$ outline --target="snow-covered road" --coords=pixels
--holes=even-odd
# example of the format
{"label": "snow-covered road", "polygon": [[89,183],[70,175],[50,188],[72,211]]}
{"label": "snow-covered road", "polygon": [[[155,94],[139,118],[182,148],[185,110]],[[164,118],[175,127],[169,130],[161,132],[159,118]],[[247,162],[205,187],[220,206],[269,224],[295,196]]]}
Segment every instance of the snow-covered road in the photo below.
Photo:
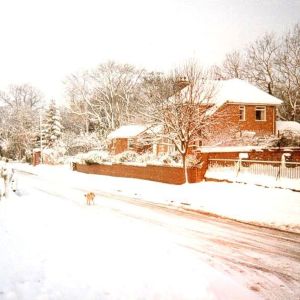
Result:
{"label": "snow-covered road", "polygon": [[96,192],[96,206],[86,206],[83,199],[84,183],[76,188],[72,187],[65,182],[47,181],[36,176],[20,175],[19,195],[12,194],[10,199],[4,199],[0,204],[0,299],[175,299],[295,299],[300,293],[300,235],[261,228],[207,216],[176,210],[164,205],[156,205],[126,197],[103,197],[100,190]]}

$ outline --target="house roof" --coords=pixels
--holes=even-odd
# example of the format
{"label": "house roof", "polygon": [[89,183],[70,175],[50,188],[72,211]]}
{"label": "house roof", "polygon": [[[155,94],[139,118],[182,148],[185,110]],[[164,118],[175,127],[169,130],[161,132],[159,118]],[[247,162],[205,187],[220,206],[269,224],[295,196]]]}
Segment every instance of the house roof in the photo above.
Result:
{"label": "house roof", "polygon": [[150,126],[142,125],[126,125],[122,126],[117,129],[109,134],[107,138],[109,139],[122,138],[130,138],[135,137],[146,130]]}
{"label": "house roof", "polygon": [[300,134],[300,123],[293,121],[276,121],[276,127],[277,131],[283,132],[284,131],[289,131],[293,132],[298,133]]}
{"label": "house roof", "polygon": [[109,134],[107,138],[109,139],[122,138],[131,138],[136,137],[140,134],[142,133],[146,133],[151,135],[155,135],[160,133],[164,130],[162,125],[140,125],[132,124],[130,125],[125,125],[120,127],[114,131]]}
{"label": "house roof", "polygon": [[271,95],[251,84],[246,81],[239,79],[235,78],[235,79],[216,81],[216,89],[215,93],[213,97],[213,102],[217,104],[223,104],[226,102],[234,103],[255,104],[276,105],[280,105],[283,101]]}
{"label": "house roof", "polygon": [[[227,102],[230,103],[248,104],[253,105],[257,104],[264,105],[280,105],[283,101],[271,95],[251,84],[246,81],[240,79],[234,78],[236,79],[208,81],[206,85],[205,83],[199,90],[203,90],[203,97],[211,96],[211,99],[208,100],[209,103],[214,104],[219,107]],[[188,86],[181,90],[183,94],[188,91],[189,87]],[[207,101],[203,99],[199,101],[204,103]]]}

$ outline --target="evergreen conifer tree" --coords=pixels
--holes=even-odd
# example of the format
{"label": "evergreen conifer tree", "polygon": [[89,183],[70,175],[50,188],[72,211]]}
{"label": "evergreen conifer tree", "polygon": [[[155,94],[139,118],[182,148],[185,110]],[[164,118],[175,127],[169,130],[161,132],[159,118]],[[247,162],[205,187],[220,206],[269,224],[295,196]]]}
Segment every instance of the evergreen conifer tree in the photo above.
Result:
{"label": "evergreen conifer tree", "polygon": [[63,127],[61,124],[61,119],[59,109],[58,109],[54,100],[52,100],[47,111],[46,111],[44,123],[44,143],[43,143],[45,146],[50,148],[54,146],[61,136]]}

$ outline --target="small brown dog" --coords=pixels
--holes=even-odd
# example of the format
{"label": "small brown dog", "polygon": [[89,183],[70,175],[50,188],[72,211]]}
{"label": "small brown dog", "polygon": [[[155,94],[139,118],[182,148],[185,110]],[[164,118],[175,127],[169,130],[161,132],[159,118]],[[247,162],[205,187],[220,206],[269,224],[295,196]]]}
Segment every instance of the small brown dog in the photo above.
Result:
{"label": "small brown dog", "polygon": [[95,194],[92,192],[88,192],[88,193],[83,196],[85,196],[87,205],[94,204],[94,202]]}

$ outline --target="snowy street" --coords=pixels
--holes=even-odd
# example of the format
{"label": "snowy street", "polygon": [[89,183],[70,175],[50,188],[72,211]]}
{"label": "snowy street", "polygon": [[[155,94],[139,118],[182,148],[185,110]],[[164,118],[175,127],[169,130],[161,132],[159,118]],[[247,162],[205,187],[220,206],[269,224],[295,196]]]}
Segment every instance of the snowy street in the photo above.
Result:
{"label": "snowy street", "polygon": [[66,178],[60,181],[18,172],[19,186],[16,194],[11,192],[9,199],[3,199],[0,204],[0,299],[44,299],[206,299],[296,299],[300,292],[300,235],[271,229],[261,228],[215,217],[178,210],[166,204],[151,203],[122,195],[116,196],[101,192],[101,188],[95,189],[96,197],[94,206],[86,206],[83,194],[91,188],[87,181],[76,185]]}

